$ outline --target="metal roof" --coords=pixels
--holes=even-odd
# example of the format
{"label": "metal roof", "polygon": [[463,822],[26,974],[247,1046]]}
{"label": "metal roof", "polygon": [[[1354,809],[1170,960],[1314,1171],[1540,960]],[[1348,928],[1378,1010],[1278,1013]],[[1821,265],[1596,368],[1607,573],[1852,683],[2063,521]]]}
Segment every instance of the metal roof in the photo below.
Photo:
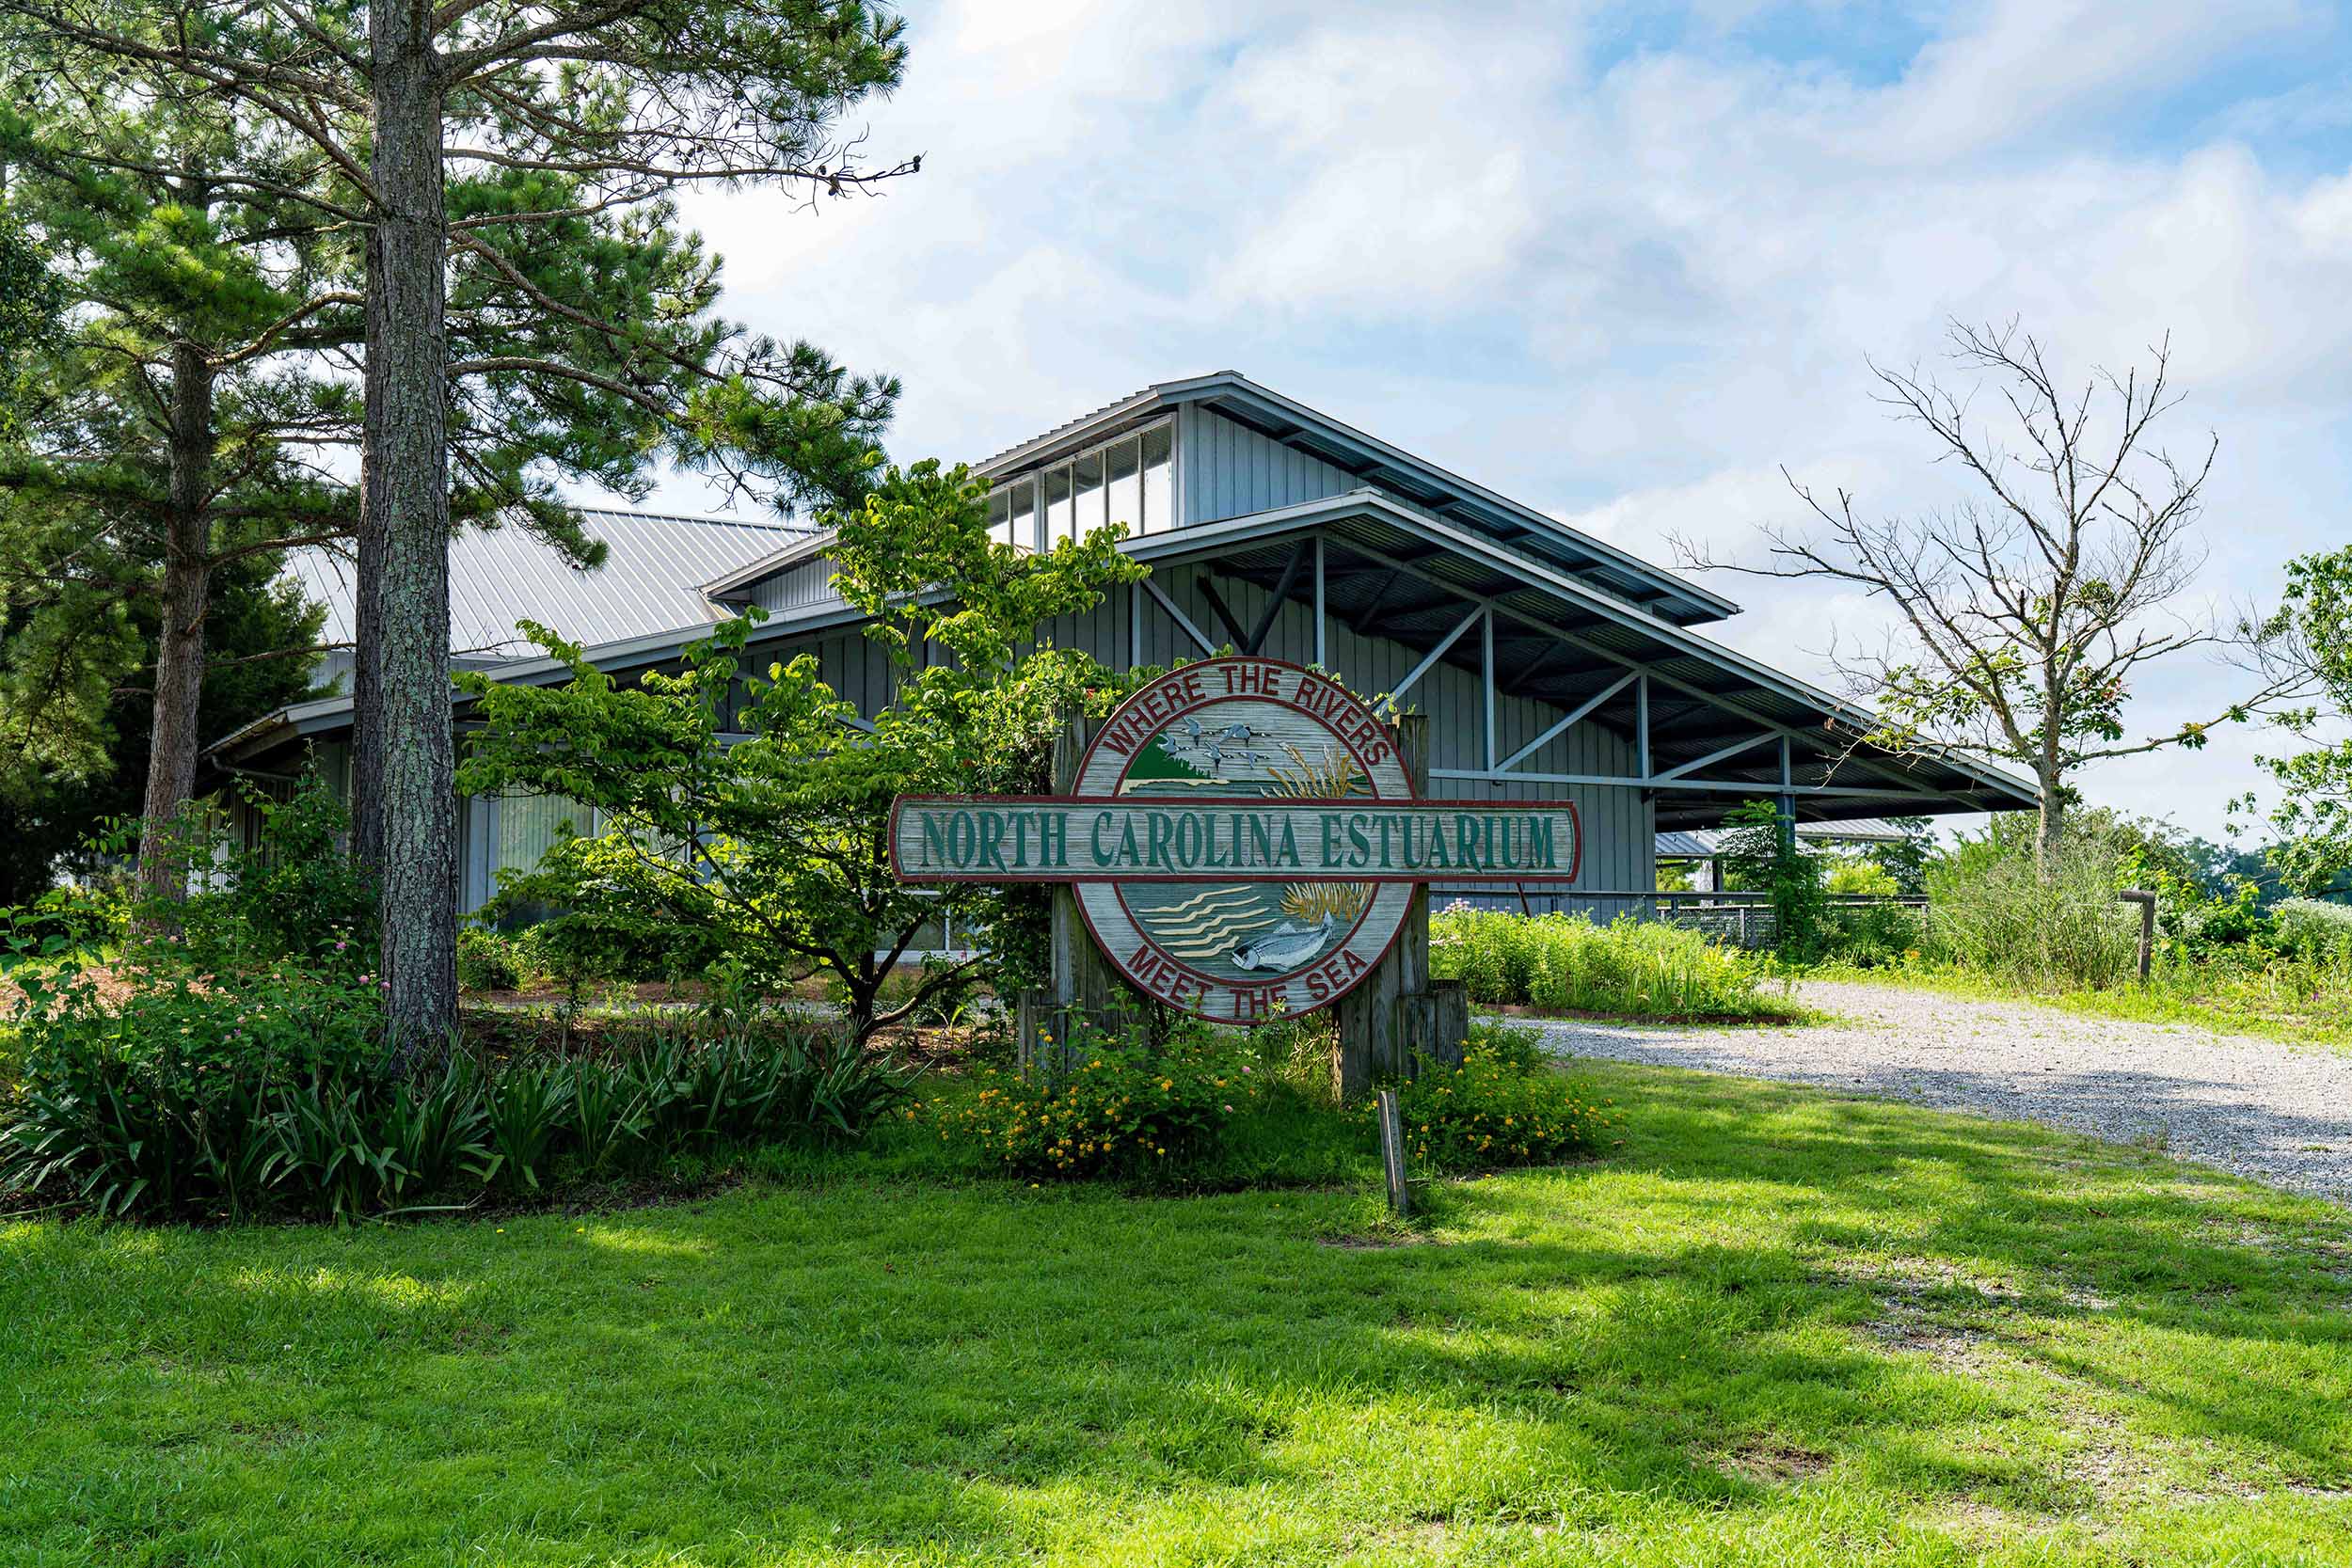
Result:
{"label": "metal roof", "polygon": [[1413,506],[1590,578],[1609,591],[1678,625],[1701,624],[1739,613],[1738,604],[1657,565],[1248,380],[1228,371],[1153,385],[991,457],[974,467],[977,474],[993,482],[1042,464],[1192,402],[1334,467]]}
{"label": "metal roof", "polygon": [[[1867,743],[1876,717],[1855,705],[1586,584],[1569,572],[1368,489],[1295,506],[1122,541],[1122,552],[1152,563],[1213,561],[1218,572],[1276,589],[1302,542],[1320,535],[1326,544],[1327,612],[1355,630],[1428,652],[1449,638],[1469,604],[1492,609],[1498,689],[1565,708],[1593,703],[1587,721],[1629,738],[1636,730],[1633,691],[1614,689],[1630,670],[1647,675],[1652,770],[1706,760],[1707,792],[1661,784],[1654,790],[1659,830],[1709,830],[1720,824],[1726,802],[1723,781],[1759,799],[1779,793],[1778,748],[1764,744],[1713,760],[1724,742],[1761,737],[1788,742],[1798,816],[1804,822],[1847,822],[1921,813],[2019,809],[2037,803],[2033,784],[1972,758],[1931,751],[1898,753]],[[679,625],[606,640],[586,649],[591,661],[610,670],[660,662],[709,630],[722,611],[696,597],[701,609]],[[302,734],[349,721],[347,697],[304,706],[261,721],[209,749],[229,756],[274,744],[289,723]],[[752,632],[754,642],[800,637],[863,619],[844,604],[779,612]],[[500,678],[530,684],[562,679],[566,666],[534,653],[500,666]],[[1478,667],[1481,639],[1458,638],[1440,656],[1459,667]]]}
{"label": "metal roof", "polygon": [[790,541],[699,585],[706,598],[717,602],[748,601],[753,585],[818,554],[834,537],[834,531],[829,528],[801,531]]}
{"label": "metal roof", "polygon": [[[590,646],[709,621],[715,611],[701,585],[812,535],[813,531],[783,524],[583,508],[578,511],[585,532],[608,546],[600,567],[580,569],[516,520],[493,529],[469,529],[453,539],[449,551],[452,652],[467,664],[503,659],[531,650],[516,625],[525,618],[548,626],[567,640]],[[284,570],[327,612],[322,641],[342,644],[353,641],[356,618],[356,562],[346,548],[312,547],[290,553]]]}

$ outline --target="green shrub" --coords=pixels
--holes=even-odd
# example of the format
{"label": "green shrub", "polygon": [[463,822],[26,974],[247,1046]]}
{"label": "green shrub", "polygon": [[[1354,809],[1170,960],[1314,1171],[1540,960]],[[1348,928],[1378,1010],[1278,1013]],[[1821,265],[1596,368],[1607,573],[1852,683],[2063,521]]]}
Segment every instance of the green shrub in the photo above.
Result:
{"label": "green shrub", "polygon": [[611,898],[558,912],[524,929],[511,940],[517,968],[527,976],[544,975],[574,997],[592,985],[660,982],[674,984],[704,973],[723,949],[708,932],[644,915],[622,899]]}
{"label": "green shrub", "polygon": [[168,935],[146,942],[143,957],[151,963],[178,962],[201,972],[242,971],[289,960],[344,962],[374,951],[375,895],[371,875],[344,850],[350,832],[349,815],[315,766],[307,766],[283,801],[247,787],[246,801],[262,816],[256,847],[230,842],[215,817],[184,816],[168,836],[171,855],[194,874],[200,889],[180,902],[147,899],[134,912],[139,924]]}
{"label": "green shrub", "polygon": [[986,1068],[974,1074],[972,1093],[941,1098],[909,1109],[908,1117],[931,1122],[941,1139],[1024,1175],[1073,1177],[1144,1172],[1202,1157],[1214,1149],[1228,1120],[1258,1098],[1263,1074],[1237,1040],[1196,1026],[1182,1028],[1162,1050],[1123,1042],[1089,1030],[1069,1042],[1073,1068],[1058,1078]]}
{"label": "green shrub", "polygon": [[522,990],[530,974],[519,942],[500,932],[480,928],[466,928],[458,934],[456,961],[460,986],[469,991]]}
{"label": "green shrub", "polygon": [[0,958],[92,950],[122,941],[128,929],[129,911],[124,897],[113,890],[61,887],[46,891],[27,904],[12,909],[0,909]]}
{"label": "green shrub", "polygon": [[1541,1032],[1531,1028],[1516,1027],[1487,1020],[1472,1021],[1464,1054],[1480,1053],[1506,1068],[1531,1072],[1549,1066],[1554,1058],[1543,1048]]}
{"label": "green shrub", "polygon": [[370,974],[286,966],[215,986],[182,972],[118,974],[132,983],[118,1004],[103,1000],[94,980],[77,969],[23,980],[25,999],[16,1014],[22,1059],[10,1103],[0,1109],[0,1187],[55,1190],[103,1213],[180,1215],[248,1212],[280,1179],[308,1170],[326,1181],[340,1178],[341,1164],[303,1164],[310,1127],[286,1123],[303,1091],[332,1087],[336,1100],[373,1093],[382,1077],[378,984]]}
{"label": "green shrub", "polygon": [[1486,1043],[1474,1043],[1457,1069],[1425,1064],[1421,1075],[1399,1090],[1400,1108],[1409,1155],[1419,1164],[1443,1172],[1550,1162],[1597,1147],[1623,1125],[1611,1101],[1598,1100],[1578,1083],[1546,1065],[1529,1066]]}
{"label": "green shrub", "polygon": [[2352,906],[2299,897],[2280,901],[2272,911],[2273,939],[2279,949],[2312,964],[2352,965]]}
{"label": "green shrub", "polygon": [[1836,861],[1828,866],[1824,886],[1827,893],[1836,897],[1892,897],[1899,895],[1900,889],[1894,874],[1876,862],[1866,860]]}
{"label": "green shrub", "polygon": [[1774,950],[1781,958],[1802,964],[1820,958],[1831,934],[1824,858],[1804,848],[1771,800],[1749,800],[1727,814],[1720,856],[1728,888],[1768,894],[1774,915]]}
{"label": "green shrub", "polygon": [[1895,904],[1836,907],[1831,911],[1832,931],[1826,957],[1858,968],[1892,967],[1905,962],[1920,954],[1927,941],[1925,923],[1919,909]]}
{"label": "green shrub", "polygon": [[1473,1001],[1485,1005],[1530,1005],[1543,1011],[1682,1017],[1764,1017],[1779,1011],[1761,993],[1766,973],[1763,963],[1686,927],[1621,918],[1603,927],[1582,915],[1525,916],[1455,904],[1432,918],[1431,972],[1435,977],[1463,979]]}
{"label": "green shrub", "polygon": [[160,1219],[237,1217],[265,1211],[348,1221],[389,1210],[476,1199],[489,1187],[526,1196],[731,1143],[856,1136],[905,1091],[904,1076],[811,1026],[696,1034],[672,1026],[598,1038],[595,1055],[485,1057],[464,1044],[405,1079],[391,1077],[373,974],[292,968],[212,984],[181,974],[148,975],[116,1006],[81,975],[32,979],[18,1021],[24,1046],[21,1080],[0,1104],[0,1188],[47,1195],[108,1215]]}

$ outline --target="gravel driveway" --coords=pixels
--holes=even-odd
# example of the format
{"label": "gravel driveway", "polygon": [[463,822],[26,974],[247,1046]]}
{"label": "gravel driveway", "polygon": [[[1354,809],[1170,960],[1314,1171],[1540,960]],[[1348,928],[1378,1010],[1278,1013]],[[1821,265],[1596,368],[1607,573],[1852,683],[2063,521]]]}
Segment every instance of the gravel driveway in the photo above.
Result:
{"label": "gravel driveway", "polygon": [[1724,1030],[1556,1021],[1541,1022],[1550,1048],[1565,1054],[1673,1066],[1855,1091],[2006,1119],[2031,1121],[2115,1142],[2154,1140],[2169,1153],[2290,1189],[2352,1203],[2352,1054],[2170,1025],[2097,1019],[2022,1004],[1973,1001],[1929,991],[1811,982],[1799,988],[1800,999],[1848,1021],[1815,1026]]}

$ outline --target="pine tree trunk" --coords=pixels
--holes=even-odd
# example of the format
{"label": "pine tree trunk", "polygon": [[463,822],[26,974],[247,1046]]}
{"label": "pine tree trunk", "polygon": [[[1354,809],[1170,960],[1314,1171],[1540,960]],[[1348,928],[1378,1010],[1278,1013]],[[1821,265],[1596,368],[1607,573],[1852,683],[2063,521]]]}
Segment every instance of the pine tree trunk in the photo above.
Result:
{"label": "pine tree trunk", "polygon": [[[383,862],[383,828],[379,786],[381,726],[379,654],[381,618],[376,610],[373,588],[383,572],[383,540],[364,504],[357,531],[358,587],[355,593],[352,684],[354,723],[350,755],[352,852],[356,860],[380,877]],[[365,495],[367,483],[363,458],[360,491]]]}
{"label": "pine tree trunk", "polygon": [[199,724],[206,646],[210,545],[207,492],[214,451],[212,370],[199,345],[183,341],[173,345],[169,450],[169,506],[164,554],[163,600],[138,869],[140,882],[151,896],[175,901],[185,895],[186,877],[172,832],[192,795],[201,738]]}
{"label": "pine tree trunk", "polygon": [[376,569],[359,579],[361,614],[373,612],[360,659],[374,658],[371,696],[378,721],[368,744],[363,799],[380,832],[380,901],[388,1015],[394,1051],[407,1060],[443,1041],[455,1020],[456,810],[450,676],[444,216],[442,177],[443,92],[427,5],[409,1],[370,8],[375,118],[371,174],[377,190],[368,280],[363,550],[373,536]]}

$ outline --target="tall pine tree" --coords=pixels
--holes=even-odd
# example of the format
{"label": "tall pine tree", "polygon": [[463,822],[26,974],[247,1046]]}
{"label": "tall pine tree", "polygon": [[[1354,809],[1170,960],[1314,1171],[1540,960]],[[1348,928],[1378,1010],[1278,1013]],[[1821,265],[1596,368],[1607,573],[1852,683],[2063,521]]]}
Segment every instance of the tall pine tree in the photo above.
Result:
{"label": "tall pine tree", "polygon": [[[454,1017],[455,834],[446,583],[454,472],[469,460],[453,412],[477,386],[523,401],[564,394],[621,420],[621,436],[597,455],[624,477],[661,455],[710,467],[783,498],[856,490],[896,386],[850,378],[807,344],[783,345],[669,311],[629,316],[633,302],[710,298],[716,270],[669,225],[670,194],[691,182],[784,182],[812,198],[866,189],[914,164],[869,172],[834,129],[860,98],[895,87],[903,64],[900,24],[851,0],[598,0],[571,4],[264,6],[215,11],[146,0],[0,0],[0,18],[178,91],[231,98],[275,117],[326,160],[366,242],[358,684],[360,839],[381,866],[389,1014],[405,1045],[437,1037]],[[621,242],[646,241],[665,260],[639,279],[591,265],[584,297],[551,289],[525,262],[547,252],[538,231],[576,222]],[[483,470],[543,504],[545,455]],[[469,209],[463,187],[492,192],[491,206]]]}

